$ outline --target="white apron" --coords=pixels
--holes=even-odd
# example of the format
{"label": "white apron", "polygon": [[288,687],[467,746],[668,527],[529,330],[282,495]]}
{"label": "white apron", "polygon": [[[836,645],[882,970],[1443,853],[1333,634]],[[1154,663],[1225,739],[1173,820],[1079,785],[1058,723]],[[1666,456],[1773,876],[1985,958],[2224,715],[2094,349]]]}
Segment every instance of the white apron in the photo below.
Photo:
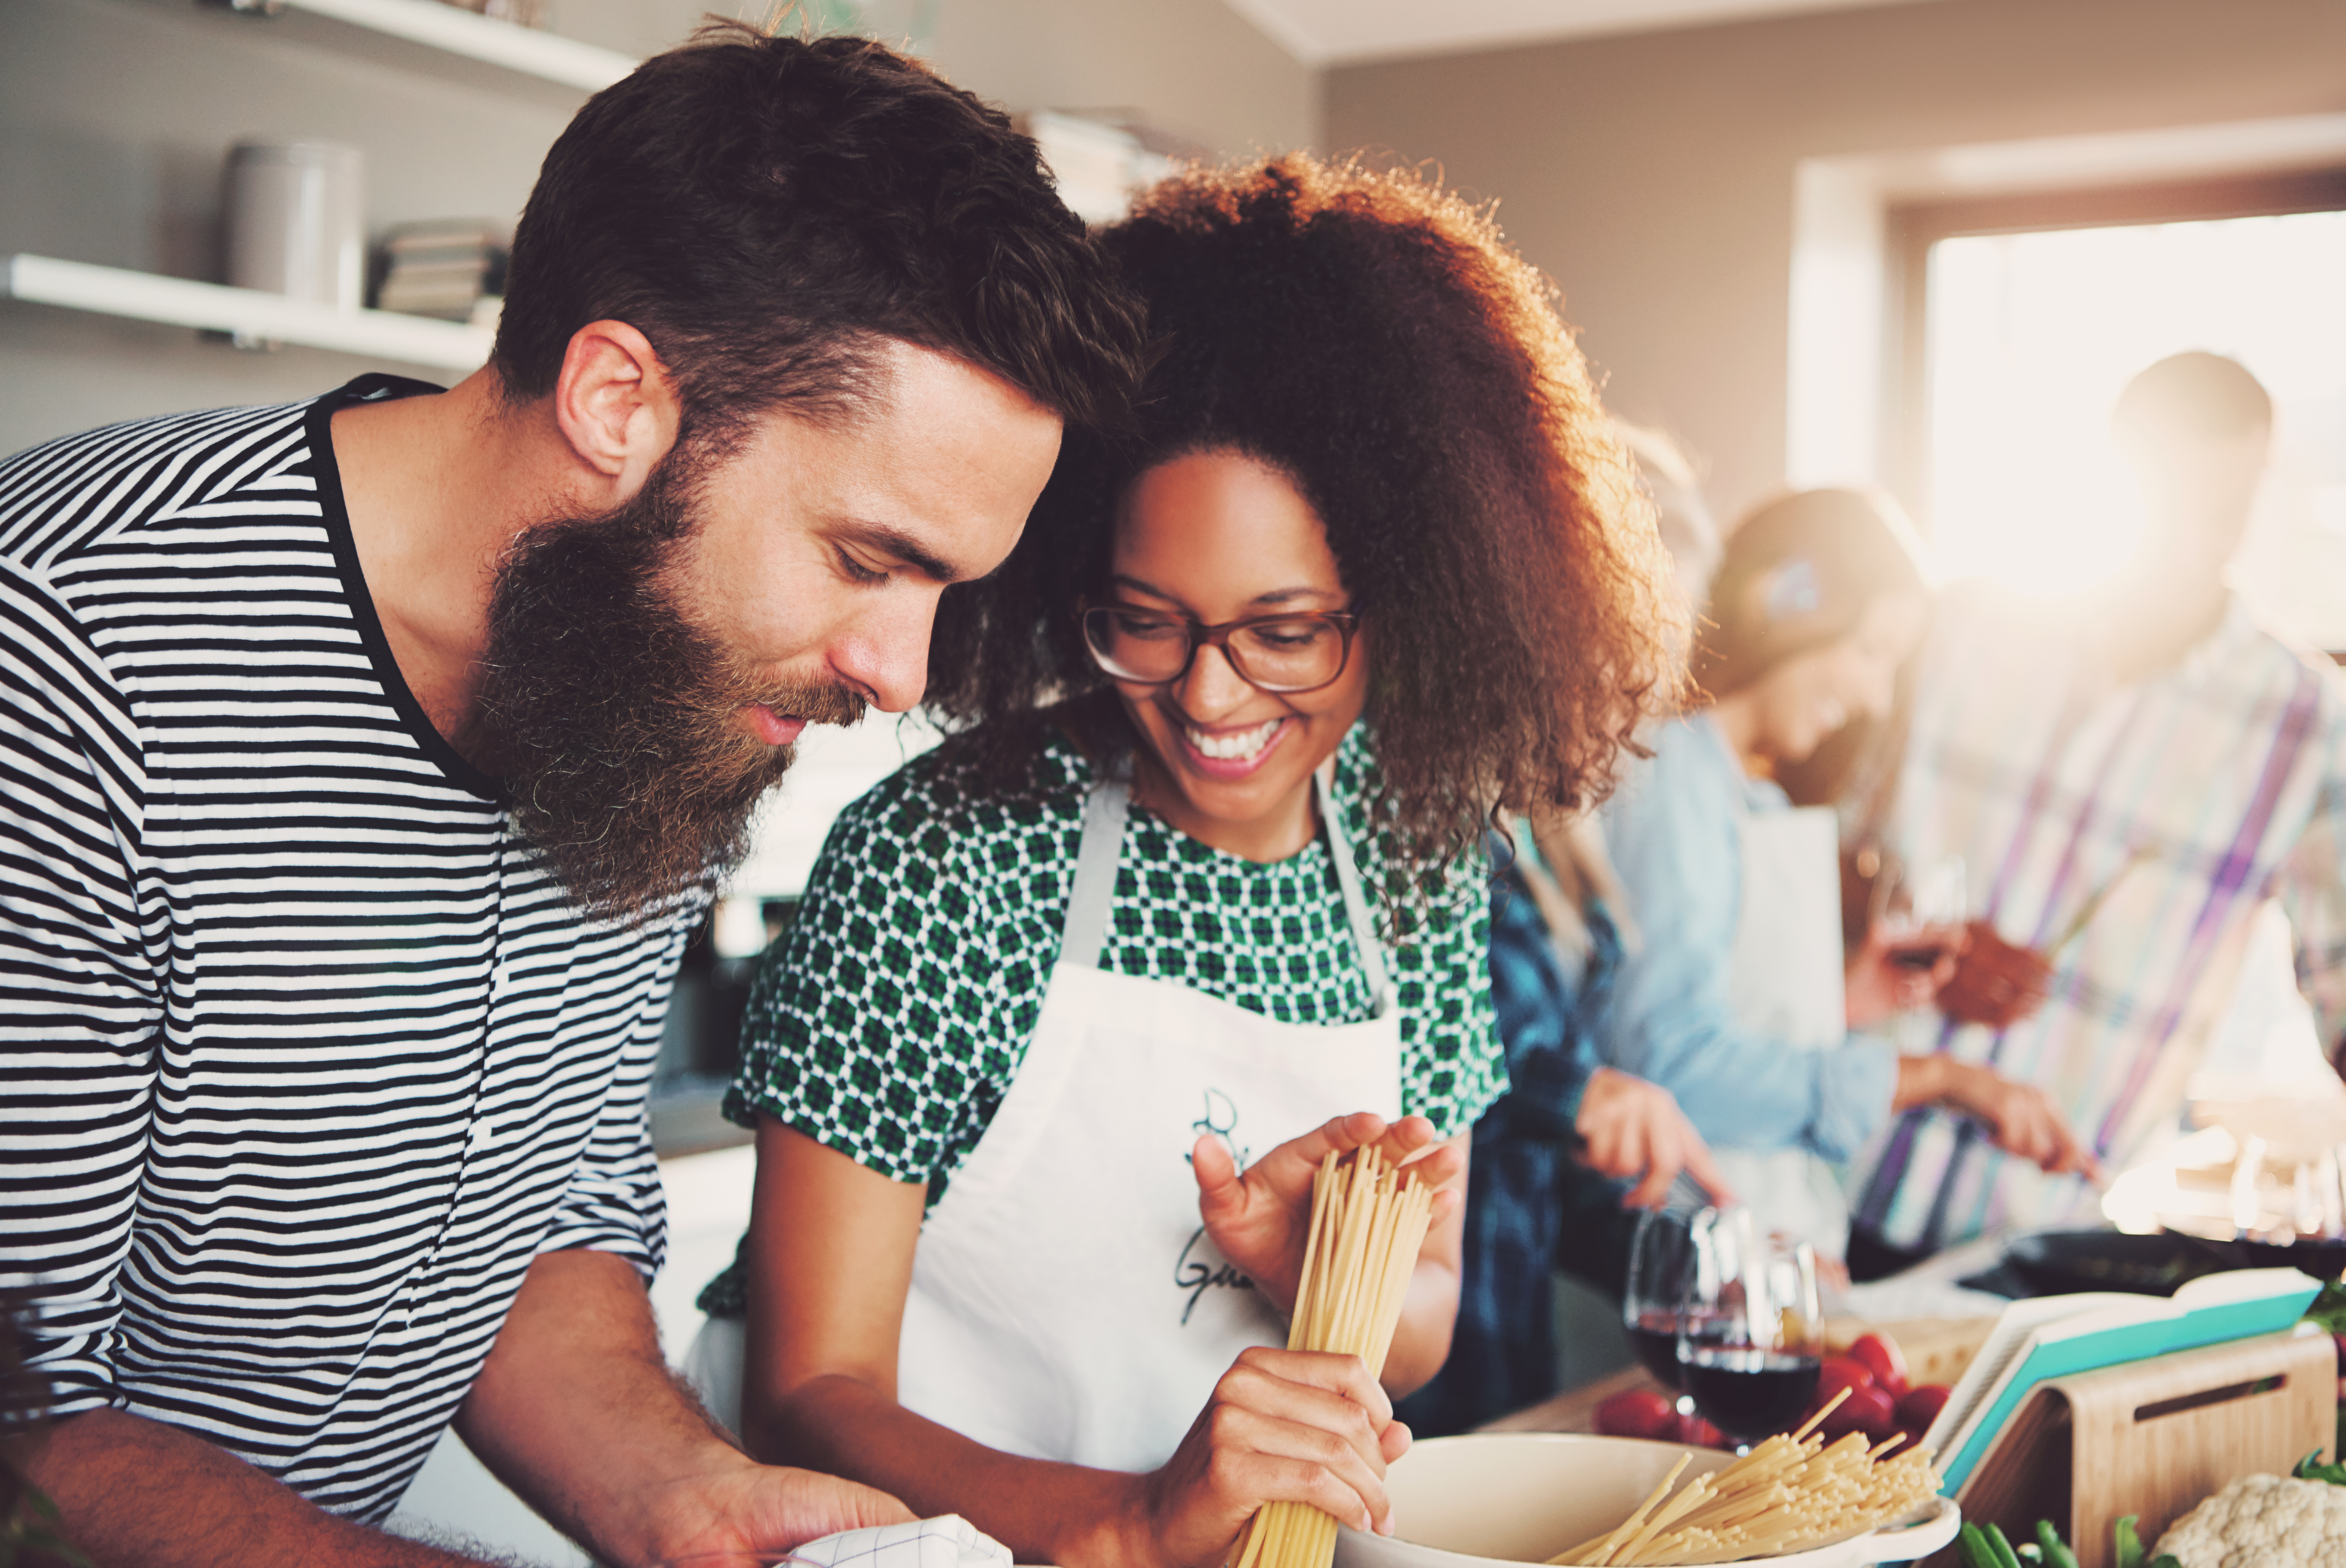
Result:
{"label": "white apron", "polygon": [[1286,1325],[1203,1235],[1188,1153],[1201,1134],[1218,1135],[1243,1164],[1343,1113],[1400,1114],[1400,1035],[1381,950],[1336,809],[1321,790],[1319,811],[1376,1009],[1367,1023],[1324,1026],[1280,1023],[1178,983],[1111,974],[1098,968],[1130,795],[1112,779],[1090,795],[1063,942],[1035,1033],[1006,1096],[921,1231],[899,1349],[898,1400],[906,1408],[1003,1451],[1133,1472],[1152,1470],[1168,1459],[1237,1355],[1248,1346],[1285,1344]]}
{"label": "white apron", "polygon": [[[1829,808],[1806,808],[1741,814],[1741,896],[1729,975],[1729,1003],[1740,1024],[1803,1051],[1838,1049],[1847,1039],[1837,819]],[[1809,1240],[1821,1254],[1841,1259],[1846,1251],[1850,1218],[1843,1189],[1832,1166],[1802,1148],[1756,1150],[1729,1146],[1713,1151],[1729,1183],[1767,1227]]]}

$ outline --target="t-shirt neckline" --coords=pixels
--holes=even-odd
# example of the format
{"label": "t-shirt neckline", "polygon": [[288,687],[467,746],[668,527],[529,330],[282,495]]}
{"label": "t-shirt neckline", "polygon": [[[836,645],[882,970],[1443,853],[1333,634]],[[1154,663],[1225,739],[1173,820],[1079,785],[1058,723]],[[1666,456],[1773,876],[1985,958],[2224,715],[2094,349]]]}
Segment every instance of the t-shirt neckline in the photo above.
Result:
{"label": "t-shirt neckline", "polygon": [[384,695],[421,752],[456,787],[486,802],[502,803],[505,795],[500,784],[465,759],[438,731],[413,694],[398,666],[384,632],[357,552],[331,431],[332,414],[353,403],[442,393],[447,389],[415,379],[369,372],[313,401],[304,421],[315,470],[321,514],[349,609]]}

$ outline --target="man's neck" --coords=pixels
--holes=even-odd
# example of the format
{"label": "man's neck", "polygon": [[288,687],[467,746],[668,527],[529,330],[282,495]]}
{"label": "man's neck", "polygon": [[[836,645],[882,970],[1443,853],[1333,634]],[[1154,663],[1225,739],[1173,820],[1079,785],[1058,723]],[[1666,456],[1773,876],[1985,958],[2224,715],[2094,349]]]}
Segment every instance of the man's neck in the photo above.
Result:
{"label": "man's neck", "polygon": [[514,535],[561,504],[546,475],[562,473],[567,453],[557,433],[504,403],[494,372],[484,369],[444,393],[346,407],[332,416],[332,434],[353,540],[370,595],[401,674],[437,730],[454,744],[464,734],[470,718],[488,631],[488,609],[496,565]]}
{"label": "man's neck", "polygon": [[2219,568],[2187,572],[2152,565],[2127,572],[2105,594],[2089,620],[2091,643],[2113,683],[2126,686],[2177,667],[2192,649],[2218,629],[2229,607],[2229,596]]}

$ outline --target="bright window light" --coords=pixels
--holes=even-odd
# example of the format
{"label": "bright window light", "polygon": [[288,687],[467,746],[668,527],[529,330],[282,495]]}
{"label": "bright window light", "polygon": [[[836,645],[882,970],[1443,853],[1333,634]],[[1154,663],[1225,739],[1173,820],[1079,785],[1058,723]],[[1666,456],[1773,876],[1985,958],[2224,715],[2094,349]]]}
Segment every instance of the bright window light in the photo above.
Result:
{"label": "bright window light", "polygon": [[1938,570],[1946,578],[1988,575],[2023,592],[2057,594],[2089,587],[2116,571],[2139,534],[2139,506],[2108,435],[2108,412],[2130,376],[2167,354],[2198,348],[2236,357],[2265,383],[2278,405],[2274,461],[2235,572],[2238,585],[2282,628],[2323,649],[2346,649],[2346,212],[1949,238],[1932,247],[1927,280],[1932,530]]}

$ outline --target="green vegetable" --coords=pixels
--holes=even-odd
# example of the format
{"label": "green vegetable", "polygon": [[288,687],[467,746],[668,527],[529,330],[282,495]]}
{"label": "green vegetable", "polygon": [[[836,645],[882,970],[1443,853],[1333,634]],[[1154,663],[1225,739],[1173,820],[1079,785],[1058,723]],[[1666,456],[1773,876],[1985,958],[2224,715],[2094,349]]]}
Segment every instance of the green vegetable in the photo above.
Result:
{"label": "green vegetable", "polygon": [[2043,1561],[2051,1568],[2079,1568],[2076,1558],[2062,1541],[2051,1522],[2040,1520],[2036,1527],[2037,1542],[2043,1552]]}
{"label": "green vegetable", "polygon": [[1958,1553],[1964,1568],[2000,1568],[1997,1559],[1980,1525],[1967,1521],[1962,1525],[1958,1539]]}
{"label": "green vegetable", "polygon": [[2127,1515],[2117,1520],[2113,1526],[2113,1558],[2115,1568],[2144,1568],[2147,1550],[2139,1539],[2137,1529],[2138,1515]]}
{"label": "green vegetable", "polygon": [[2346,1331],[2346,1281],[2332,1280],[2325,1284],[2304,1315],[2304,1319],[2333,1333]]}
{"label": "green vegetable", "polygon": [[2316,1449],[2301,1459],[2291,1473],[2294,1479],[2326,1482],[2331,1484],[2346,1486],[2346,1463],[2333,1461],[2328,1464],[2319,1463],[2322,1451]]}
{"label": "green vegetable", "polygon": [[1989,1544],[1996,1554],[1995,1561],[1998,1568],[2020,1568],[2020,1561],[2011,1543],[1996,1524],[1990,1522],[1984,1527]]}

